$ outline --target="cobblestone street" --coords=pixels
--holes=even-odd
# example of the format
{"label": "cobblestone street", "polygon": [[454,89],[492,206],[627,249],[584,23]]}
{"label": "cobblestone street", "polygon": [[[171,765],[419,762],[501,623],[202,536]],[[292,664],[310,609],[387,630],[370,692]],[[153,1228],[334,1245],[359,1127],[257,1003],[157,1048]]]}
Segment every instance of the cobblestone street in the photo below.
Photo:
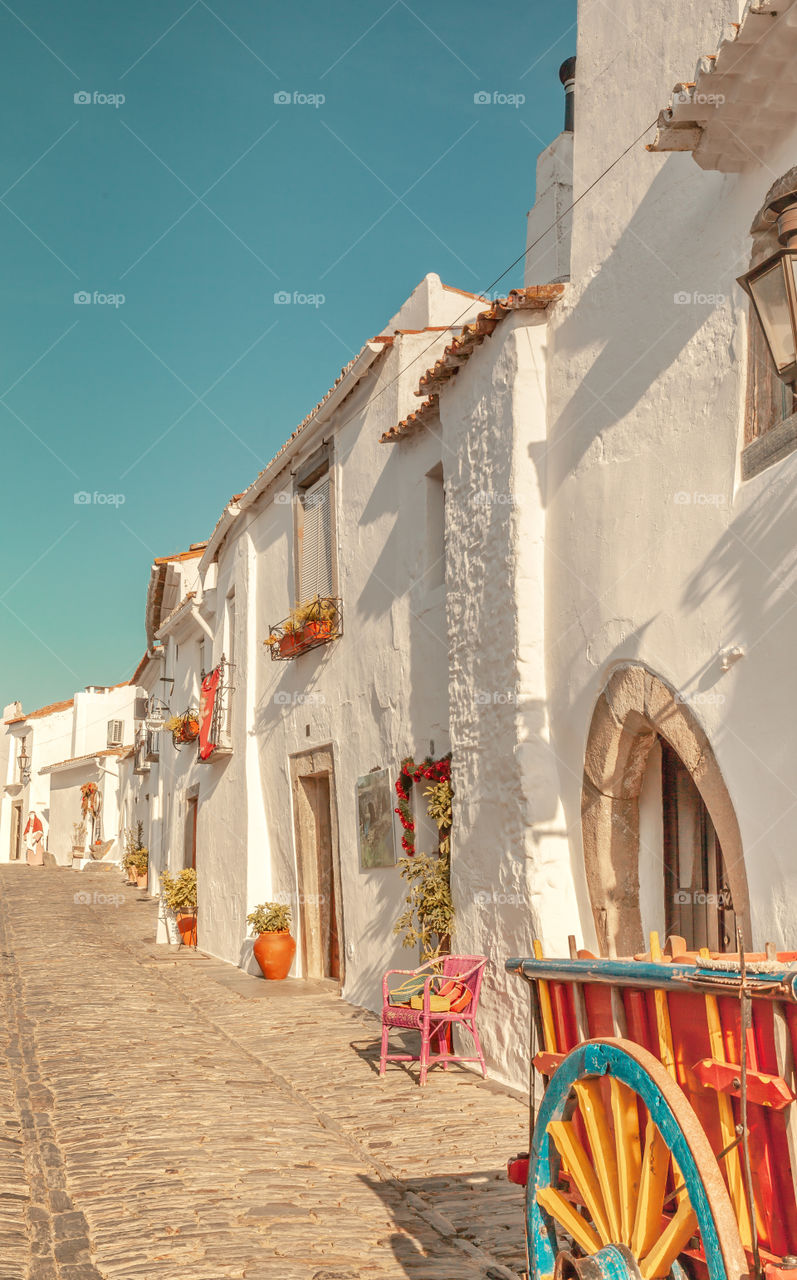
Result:
{"label": "cobblestone street", "polygon": [[[396,1063],[378,1080],[378,1021],[325,990],[266,983],[194,952],[153,945],[155,904],[112,870],[73,871],[5,866],[0,870],[3,991],[0,1066],[0,1280],[223,1280],[348,1280],[357,1277],[424,1280],[513,1280],[523,1266],[522,1193],[504,1179],[505,1158],[526,1145],[524,1108],[517,1097],[460,1069],[432,1072],[425,1091]],[[102,898],[124,894],[118,907]]]}

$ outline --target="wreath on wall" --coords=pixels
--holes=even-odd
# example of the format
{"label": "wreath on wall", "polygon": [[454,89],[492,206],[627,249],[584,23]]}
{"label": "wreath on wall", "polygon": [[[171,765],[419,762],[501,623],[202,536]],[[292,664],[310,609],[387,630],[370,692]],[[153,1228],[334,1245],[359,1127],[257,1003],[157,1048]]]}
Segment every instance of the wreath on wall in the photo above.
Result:
{"label": "wreath on wall", "polygon": [[99,789],[97,783],[93,782],[88,782],[80,786],[81,798],[81,813],[84,819],[90,814],[94,815],[98,814],[100,807]]}
{"label": "wreath on wall", "polygon": [[395,784],[398,801],[395,811],[398,815],[403,829],[401,842],[403,850],[408,857],[413,857],[415,853],[415,823],[410,802],[410,798],[413,786],[422,779],[429,781],[433,787],[441,783],[446,783],[450,788],[451,764],[451,752],[435,762],[431,757],[426,757],[417,767],[412,757],[407,757],[402,761],[398,778]]}

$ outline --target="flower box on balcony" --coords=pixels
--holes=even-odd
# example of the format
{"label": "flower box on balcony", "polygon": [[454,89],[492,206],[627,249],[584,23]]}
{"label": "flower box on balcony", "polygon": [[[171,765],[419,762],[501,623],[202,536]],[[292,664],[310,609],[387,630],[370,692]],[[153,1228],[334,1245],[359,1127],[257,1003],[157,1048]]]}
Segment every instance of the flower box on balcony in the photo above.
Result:
{"label": "flower box on balcony", "polygon": [[342,615],[341,600],[330,597],[318,597],[312,601],[297,607],[288,617],[272,627],[265,643],[270,650],[272,659],[276,661],[292,659],[310,650],[339,638],[342,633]]}

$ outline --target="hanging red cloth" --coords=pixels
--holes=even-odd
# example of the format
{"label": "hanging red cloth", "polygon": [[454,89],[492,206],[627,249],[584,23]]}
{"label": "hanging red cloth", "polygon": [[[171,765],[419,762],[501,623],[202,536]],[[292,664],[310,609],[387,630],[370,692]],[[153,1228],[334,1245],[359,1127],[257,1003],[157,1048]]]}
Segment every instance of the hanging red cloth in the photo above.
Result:
{"label": "hanging red cloth", "polygon": [[212,754],[218,745],[212,738],[214,715],[216,700],[221,674],[219,666],[203,678],[201,688],[199,714],[200,721],[199,752],[200,759],[207,760]]}

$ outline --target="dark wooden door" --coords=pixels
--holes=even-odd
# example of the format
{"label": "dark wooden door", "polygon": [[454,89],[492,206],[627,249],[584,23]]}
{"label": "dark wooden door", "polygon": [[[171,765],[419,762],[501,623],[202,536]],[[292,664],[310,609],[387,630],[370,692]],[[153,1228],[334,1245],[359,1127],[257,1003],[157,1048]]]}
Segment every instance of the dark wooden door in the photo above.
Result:
{"label": "dark wooden door", "polygon": [[186,816],[184,854],[184,867],[196,869],[197,832],[198,816],[198,798],[188,798]]}
{"label": "dark wooden door", "polygon": [[10,853],[11,860],[19,860],[21,856],[22,830],[22,806],[20,802],[13,805],[12,814],[11,844]]}

